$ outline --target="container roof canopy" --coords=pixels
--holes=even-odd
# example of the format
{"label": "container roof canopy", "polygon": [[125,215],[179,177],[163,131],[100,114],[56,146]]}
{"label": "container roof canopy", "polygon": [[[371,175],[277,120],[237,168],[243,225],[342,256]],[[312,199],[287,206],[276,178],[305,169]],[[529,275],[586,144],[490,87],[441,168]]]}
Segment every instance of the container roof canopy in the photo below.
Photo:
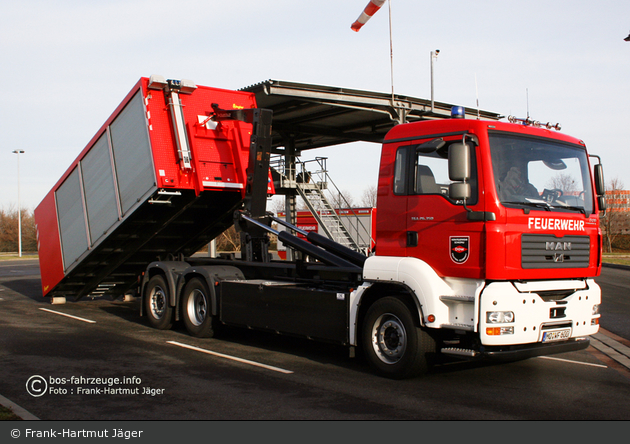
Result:
{"label": "container roof canopy", "polygon": [[[431,119],[450,118],[451,108],[456,105],[434,101],[432,109],[430,100],[401,95],[310,84],[273,80],[269,80],[241,89],[255,94],[258,107],[273,110],[273,147],[276,152],[284,152],[283,147],[293,145],[297,152],[304,150],[360,141],[382,143],[387,132],[394,126],[400,123]],[[480,118],[484,120],[497,120],[502,117],[497,113],[481,110],[466,110],[466,118]]]}

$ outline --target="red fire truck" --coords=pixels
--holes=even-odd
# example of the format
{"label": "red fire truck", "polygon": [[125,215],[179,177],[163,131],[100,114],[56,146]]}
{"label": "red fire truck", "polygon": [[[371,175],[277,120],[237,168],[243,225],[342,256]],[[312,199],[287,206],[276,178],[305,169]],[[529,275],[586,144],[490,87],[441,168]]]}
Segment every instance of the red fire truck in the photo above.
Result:
{"label": "red fire truck", "polygon": [[[599,326],[601,291],[593,279],[600,274],[602,237],[597,216],[604,207],[602,164],[591,165],[584,142],[528,120],[505,122],[467,118],[456,109],[452,118],[396,124],[382,140],[374,249],[366,256],[315,232],[308,232],[266,211],[267,196],[275,190],[277,172],[269,170],[274,114],[258,107],[252,92],[221,90],[154,76],[141,79],[36,209],[43,293],[57,302],[67,297],[118,297],[134,290],[142,299],[141,310],[153,327],[164,330],[181,320],[192,336],[207,337],[226,324],[295,335],[360,348],[377,373],[390,378],[406,378],[423,372],[439,357],[513,359],[584,349]],[[240,259],[191,256],[233,223],[242,236]],[[299,254],[292,260],[274,261],[268,251],[270,232]]]}

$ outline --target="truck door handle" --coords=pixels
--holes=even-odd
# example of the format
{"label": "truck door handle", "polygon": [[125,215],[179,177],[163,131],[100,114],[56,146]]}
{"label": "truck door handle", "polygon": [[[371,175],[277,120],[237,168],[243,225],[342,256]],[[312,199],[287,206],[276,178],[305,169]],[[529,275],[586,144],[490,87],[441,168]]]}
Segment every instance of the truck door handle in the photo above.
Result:
{"label": "truck door handle", "polygon": [[406,236],[407,234],[407,247],[417,247],[418,245],[418,232],[414,231],[407,231]]}

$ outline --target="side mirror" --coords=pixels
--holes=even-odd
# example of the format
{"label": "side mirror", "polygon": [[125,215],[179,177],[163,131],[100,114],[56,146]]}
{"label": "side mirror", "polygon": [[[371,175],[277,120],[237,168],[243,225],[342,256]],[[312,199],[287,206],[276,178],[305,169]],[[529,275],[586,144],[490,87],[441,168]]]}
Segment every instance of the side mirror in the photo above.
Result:
{"label": "side mirror", "polygon": [[469,183],[461,182],[457,182],[449,185],[449,198],[456,200],[461,200],[465,201],[471,197],[471,187]]}
{"label": "side mirror", "polygon": [[596,193],[599,196],[605,196],[605,186],[603,170],[603,164],[595,164],[594,167],[594,174]]}
{"label": "side mirror", "polygon": [[465,201],[471,197],[471,185],[466,182],[470,179],[471,173],[471,168],[470,149],[468,145],[463,143],[455,143],[450,145],[448,153],[449,179],[454,182],[449,187],[449,195],[452,199]]}
{"label": "side mirror", "polygon": [[448,160],[449,164],[449,179],[455,182],[465,182],[470,179],[471,169],[470,148],[467,144],[459,143],[454,143],[449,148]]}
{"label": "side mirror", "polygon": [[606,210],[606,200],[604,196],[598,196],[598,203],[599,211],[601,211],[605,212]]}
{"label": "side mirror", "polygon": [[471,177],[471,149],[469,145],[465,143],[454,143],[449,146],[448,158],[449,168],[449,179],[454,182],[449,185],[449,197],[454,200],[463,201],[463,206],[467,213],[467,219],[470,221],[492,221],[496,220],[496,216],[493,212],[475,211],[471,210],[466,205],[466,201],[472,196],[472,189],[469,181]]}

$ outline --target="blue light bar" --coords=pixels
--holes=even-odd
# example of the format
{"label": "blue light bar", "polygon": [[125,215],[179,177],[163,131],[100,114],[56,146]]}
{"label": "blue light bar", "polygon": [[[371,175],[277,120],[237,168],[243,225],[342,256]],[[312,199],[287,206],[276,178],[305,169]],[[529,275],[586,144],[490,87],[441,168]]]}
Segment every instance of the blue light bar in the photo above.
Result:
{"label": "blue light bar", "polygon": [[461,106],[453,106],[451,109],[451,118],[461,118],[461,119],[465,118],[465,108]]}

